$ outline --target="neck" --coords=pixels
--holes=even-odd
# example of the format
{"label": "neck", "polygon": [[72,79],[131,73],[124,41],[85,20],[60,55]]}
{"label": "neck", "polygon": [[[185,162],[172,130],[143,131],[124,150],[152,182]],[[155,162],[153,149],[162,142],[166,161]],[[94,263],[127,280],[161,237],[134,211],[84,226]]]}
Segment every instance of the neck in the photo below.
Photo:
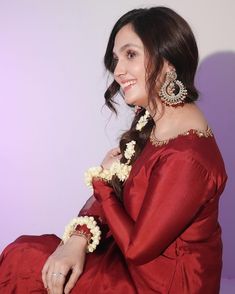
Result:
{"label": "neck", "polygon": [[194,106],[193,104],[185,104],[182,106],[173,107],[171,106],[167,106],[160,101],[157,101],[157,109],[154,111],[152,108],[148,107],[147,109],[150,113],[151,117],[152,116],[155,123],[155,126],[157,126],[157,128],[162,130],[163,132],[167,131],[172,128],[172,126],[178,127],[176,126],[181,123],[183,113],[187,112],[188,109]]}

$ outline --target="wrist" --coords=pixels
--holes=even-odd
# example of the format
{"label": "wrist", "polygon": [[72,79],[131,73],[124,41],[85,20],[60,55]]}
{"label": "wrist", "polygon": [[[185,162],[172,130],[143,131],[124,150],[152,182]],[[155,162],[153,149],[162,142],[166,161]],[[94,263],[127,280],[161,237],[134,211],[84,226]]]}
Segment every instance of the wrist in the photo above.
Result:
{"label": "wrist", "polygon": [[84,249],[85,251],[87,247],[87,242],[86,238],[85,238],[81,236],[76,235],[72,235],[68,241],[67,240],[68,245],[69,243],[78,244],[76,245]]}
{"label": "wrist", "polygon": [[[66,226],[64,234],[62,237],[62,241],[64,244],[69,241],[71,237],[80,237],[86,240],[82,241],[82,242],[86,242],[86,251],[87,253],[92,252],[95,250],[101,238],[101,232],[99,227],[94,219],[94,217],[90,216],[79,216],[75,218]],[[79,239],[79,242],[81,242],[81,239]]]}
{"label": "wrist", "polygon": [[103,165],[100,165],[100,166],[89,168],[85,173],[85,182],[87,186],[92,188],[92,181],[94,178],[98,178],[103,180],[105,181],[109,181],[111,180],[113,175],[110,171],[111,170],[105,169]]}

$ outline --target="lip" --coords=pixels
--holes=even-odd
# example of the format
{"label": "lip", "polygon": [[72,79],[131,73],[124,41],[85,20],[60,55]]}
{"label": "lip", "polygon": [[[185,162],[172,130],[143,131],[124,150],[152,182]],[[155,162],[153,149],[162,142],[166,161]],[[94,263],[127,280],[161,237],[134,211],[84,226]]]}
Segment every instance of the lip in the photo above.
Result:
{"label": "lip", "polygon": [[123,84],[130,81],[135,81],[137,80],[133,78],[131,79],[120,80],[120,83]]}
{"label": "lip", "polygon": [[123,89],[124,93],[125,93],[129,90],[135,86],[135,84],[130,84],[132,85],[129,85],[124,88]]}
{"label": "lip", "polygon": [[129,79],[127,80],[122,80],[121,83],[122,84],[124,85],[125,83],[133,81],[135,82],[135,84],[131,84],[125,87],[122,87],[122,88],[124,92],[125,93],[132,88],[133,88],[133,85],[134,87],[136,83],[136,79]]}

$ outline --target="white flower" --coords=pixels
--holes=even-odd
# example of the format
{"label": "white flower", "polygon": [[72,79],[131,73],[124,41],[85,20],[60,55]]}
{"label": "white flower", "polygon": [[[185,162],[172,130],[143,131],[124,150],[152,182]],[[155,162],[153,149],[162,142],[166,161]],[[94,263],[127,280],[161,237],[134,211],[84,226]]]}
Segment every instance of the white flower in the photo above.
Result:
{"label": "white flower", "polygon": [[111,165],[110,170],[111,174],[116,175],[119,179],[121,181],[125,181],[128,177],[131,170],[131,166],[126,165],[128,164],[120,163],[120,161],[117,161],[115,162]]}
{"label": "white flower", "polygon": [[85,173],[85,182],[88,187],[92,187],[92,180],[95,176],[96,177],[102,178],[109,181],[112,177],[114,175],[110,174],[109,170],[106,170],[104,169],[100,166],[96,167],[92,167],[88,169]]}
{"label": "white flower", "polygon": [[129,160],[131,159],[135,152],[135,148],[134,150],[136,143],[136,141],[132,140],[132,141],[126,144],[126,146],[127,146],[125,151],[124,153],[124,157]]}
{"label": "white flower", "polygon": [[147,124],[148,120],[149,116],[150,118],[150,112],[149,114],[148,110],[146,110],[144,115],[140,117],[140,118],[136,126],[136,130],[141,131],[143,127]]}

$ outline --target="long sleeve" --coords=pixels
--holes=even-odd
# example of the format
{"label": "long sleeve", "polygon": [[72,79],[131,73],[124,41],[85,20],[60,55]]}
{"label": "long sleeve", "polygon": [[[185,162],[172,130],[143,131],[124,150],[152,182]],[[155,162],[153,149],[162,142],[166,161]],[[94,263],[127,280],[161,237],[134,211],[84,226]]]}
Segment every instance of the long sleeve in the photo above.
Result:
{"label": "long sleeve", "polygon": [[129,216],[121,202],[117,199],[112,188],[106,183],[98,179],[93,180],[94,195],[101,204],[108,224],[115,239],[126,259],[136,264],[143,264],[148,262],[159,256],[191,223],[199,210],[215,192],[215,183],[206,170],[201,164],[192,158],[188,157],[181,153],[175,153],[166,157],[156,164],[149,179],[147,192],[136,222]]}
{"label": "long sleeve", "polygon": [[79,212],[78,216],[93,216],[100,228],[101,232],[101,239],[100,243],[102,243],[106,238],[107,237],[111,235],[107,222],[104,215],[103,210],[100,203],[96,200],[94,196],[92,195],[86,202]]}

